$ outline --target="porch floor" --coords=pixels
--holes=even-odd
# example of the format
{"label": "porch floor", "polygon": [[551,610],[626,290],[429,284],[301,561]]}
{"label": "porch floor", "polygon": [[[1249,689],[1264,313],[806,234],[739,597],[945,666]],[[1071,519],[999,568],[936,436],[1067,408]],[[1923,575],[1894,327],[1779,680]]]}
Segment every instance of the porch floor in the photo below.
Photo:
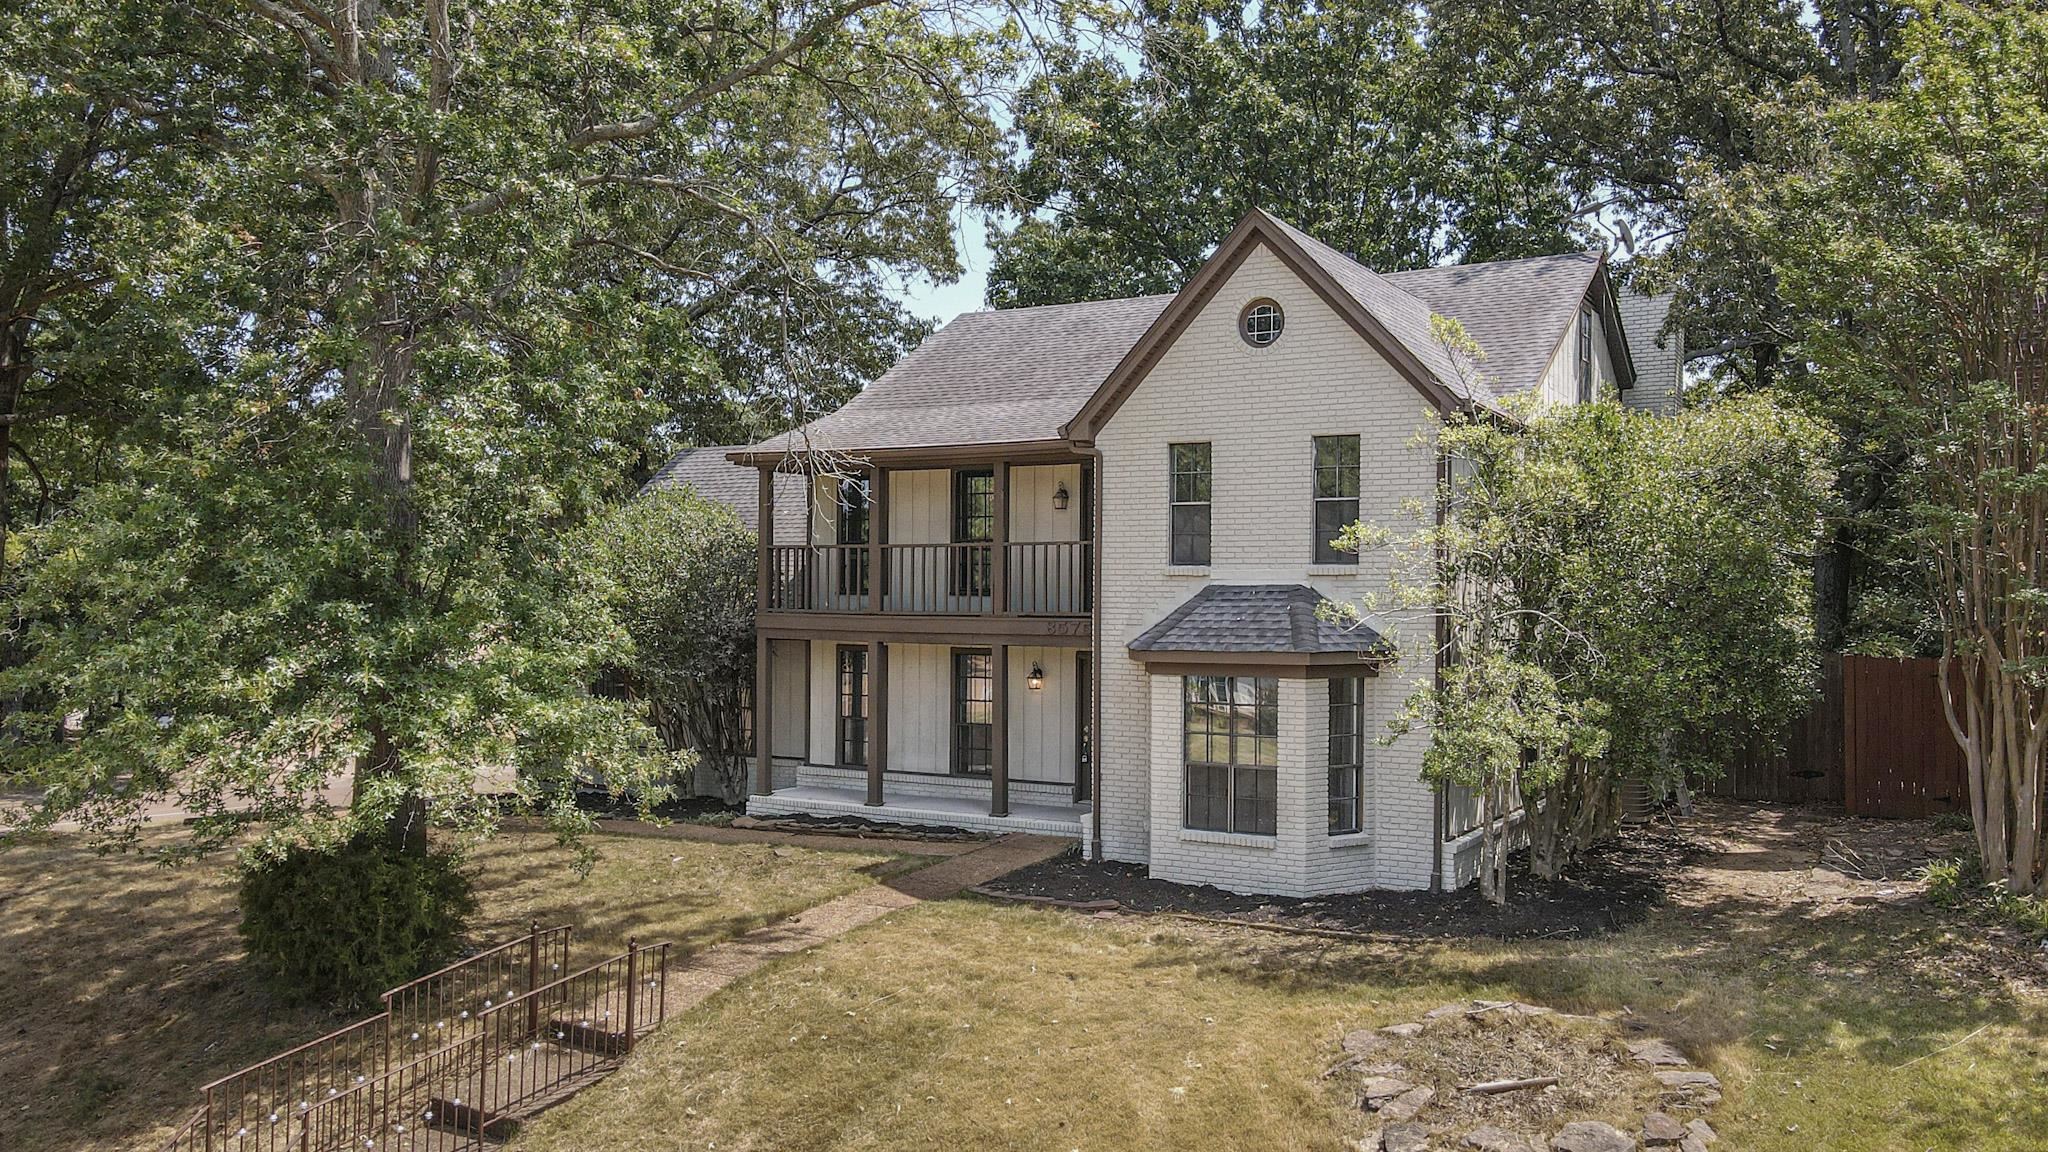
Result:
{"label": "porch floor", "polygon": [[865,805],[865,790],[806,784],[776,789],[772,794],[749,797],[746,812],[754,816],[798,815],[853,816],[876,822],[949,827],[988,832],[1016,832],[1080,838],[1089,804],[1053,804],[1012,801],[1008,817],[992,817],[985,797],[917,795],[889,797],[885,788],[885,803],[877,808]]}

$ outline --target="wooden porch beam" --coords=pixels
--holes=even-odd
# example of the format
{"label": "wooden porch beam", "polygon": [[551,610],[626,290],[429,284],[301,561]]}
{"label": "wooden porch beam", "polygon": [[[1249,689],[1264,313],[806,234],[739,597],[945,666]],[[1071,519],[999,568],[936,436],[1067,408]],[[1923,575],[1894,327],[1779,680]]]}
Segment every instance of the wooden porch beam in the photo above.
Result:
{"label": "wooden porch beam", "polygon": [[991,789],[990,816],[1004,817],[1009,814],[1008,731],[1009,691],[1008,659],[1009,645],[998,642],[991,649],[992,699],[990,767]]}
{"label": "wooden porch beam", "polygon": [[884,545],[888,528],[888,471],[877,464],[870,468],[869,499],[869,541],[867,554],[869,593],[869,612],[879,614],[884,610],[884,601],[887,579]]}
{"label": "wooden porch beam", "polygon": [[1008,552],[1010,529],[1010,463],[1007,459],[996,461],[993,468],[992,493],[994,519],[992,532],[990,590],[990,612],[995,615],[1009,615],[1008,582]]}
{"label": "wooden porch beam", "polygon": [[[759,631],[757,623],[756,662],[753,702],[753,719],[755,754],[752,791],[756,795],[769,795],[773,789],[772,764],[772,714],[771,643],[766,634]],[[768,611],[770,604],[771,575],[770,560],[774,534],[774,470],[765,466],[758,469],[757,512],[757,560],[756,583],[757,613]]]}
{"label": "wooden porch beam", "polygon": [[871,640],[867,646],[869,718],[865,805],[878,807],[884,804],[884,779],[888,750],[888,646],[879,640]]}

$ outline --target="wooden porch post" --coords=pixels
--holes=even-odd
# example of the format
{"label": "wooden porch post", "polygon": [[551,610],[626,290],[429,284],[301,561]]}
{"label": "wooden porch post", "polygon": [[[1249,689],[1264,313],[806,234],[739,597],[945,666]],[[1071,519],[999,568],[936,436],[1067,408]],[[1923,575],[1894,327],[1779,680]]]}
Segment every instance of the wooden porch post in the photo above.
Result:
{"label": "wooden porch post", "polygon": [[888,698],[887,645],[878,640],[871,640],[867,647],[869,711],[865,805],[878,807],[884,804],[884,783],[888,746]]}
{"label": "wooden porch post", "polygon": [[990,815],[994,817],[1007,816],[1009,811],[1008,746],[1008,704],[1009,690],[1008,659],[1009,645],[999,642],[993,645],[991,657],[992,687],[991,747],[990,762],[991,794]]}
{"label": "wooden porch post", "polygon": [[887,579],[884,545],[887,529],[888,472],[876,464],[870,471],[869,508],[869,540],[867,554],[869,589],[869,612],[879,614],[884,610],[884,601]]}
{"label": "wooden porch post", "polygon": [[[755,759],[752,790],[755,795],[769,795],[772,791],[772,732],[771,645],[767,636],[759,632],[757,624],[756,665],[753,699],[753,731]],[[767,611],[771,602],[771,576],[770,559],[774,533],[774,471],[764,465],[758,471],[757,514],[757,567],[756,578],[757,612]]]}
{"label": "wooden porch post", "polygon": [[1009,615],[1008,580],[1008,550],[1010,530],[1010,464],[1006,461],[997,461],[994,467],[992,481],[992,497],[994,517],[991,548],[990,601],[991,614]]}

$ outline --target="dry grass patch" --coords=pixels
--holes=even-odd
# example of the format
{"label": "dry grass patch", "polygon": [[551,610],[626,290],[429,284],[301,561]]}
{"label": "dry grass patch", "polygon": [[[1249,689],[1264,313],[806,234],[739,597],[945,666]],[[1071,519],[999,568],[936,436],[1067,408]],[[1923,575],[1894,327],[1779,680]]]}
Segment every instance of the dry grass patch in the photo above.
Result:
{"label": "dry grass patch", "polygon": [[[176,869],[159,868],[145,853],[174,833],[152,833],[143,839],[144,853],[100,857],[75,838],[59,836],[0,852],[0,1084],[0,1148],[127,1151],[147,1145],[195,1105],[198,1085],[347,1022],[318,1009],[279,1003],[243,966],[232,872],[227,858]],[[873,851],[831,852],[621,836],[595,837],[602,858],[588,876],[575,875],[570,854],[541,833],[512,832],[488,842],[474,853],[480,913],[469,939],[482,944],[523,932],[529,919],[575,925],[574,959],[583,963],[623,949],[628,935],[695,948],[756,928],[916,864]]]}
{"label": "dry grass patch", "polygon": [[[1724,1082],[1727,1099],[1709,1115],[1728,1147],[1753,1152],[1920,1152],[1928,1148],[2028,1152],[2048,1145],[2048,1013],[2038,998],[1940,986],[1885,965],[1884,956],[1945,930],[1931,909],[1872,906],[1829,916],[1752,914],[1738,931],[1696,909],[1667,909],[1633,930],[1589,941],[1352,943],[1158,919],[1102,917],[959,900],[916,908],[756,974],[658,1032],[616,1076],[537,1121],[516,1146],[524,1152],[692,1148],[749,1149],[1278,1149],[1337,1152],[1375,1124],[1356,1107],[1354,1077],[1323,1077],[1347,1029],[1403,1022],[1454,999],[1516,999],[1609,1018],[1617,1029],[1668,1038]],[[1590,1117],[1633,1125],[1634,1095],[1602,1092]],[[1478,1075],[1462,1064],[1442,1069],[1448,1080]]]}

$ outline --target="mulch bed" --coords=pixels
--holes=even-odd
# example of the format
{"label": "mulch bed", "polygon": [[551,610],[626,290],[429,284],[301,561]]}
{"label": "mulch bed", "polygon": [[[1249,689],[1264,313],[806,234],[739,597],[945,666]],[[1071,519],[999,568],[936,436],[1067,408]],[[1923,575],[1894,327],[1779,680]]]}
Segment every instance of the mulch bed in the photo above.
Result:
{"label": "mulch bed", "polygon": [[1372,891],[1310,898],[1290,898],[1236,895],[1211,886],[1191,886],[1147,877],[1145,866],[1113,862],[1091,863],[1072,853],[1014,872],[985,886],[988,893],[1072,903],[1112,900],[1127,910],[1185,914],[1308,929],[1400,937],[1521,939],[1586,937],[1613,931],[1638,923],[1662,902],[1687,865],[1707,848],[1666,824],[1629,828],[1595,848],[1564,880],[1549,883],[1529,875],[1525,852],[1511,859],[1510,901],[1504,908],[1492,905],[1472,886],[1450,893]]}

